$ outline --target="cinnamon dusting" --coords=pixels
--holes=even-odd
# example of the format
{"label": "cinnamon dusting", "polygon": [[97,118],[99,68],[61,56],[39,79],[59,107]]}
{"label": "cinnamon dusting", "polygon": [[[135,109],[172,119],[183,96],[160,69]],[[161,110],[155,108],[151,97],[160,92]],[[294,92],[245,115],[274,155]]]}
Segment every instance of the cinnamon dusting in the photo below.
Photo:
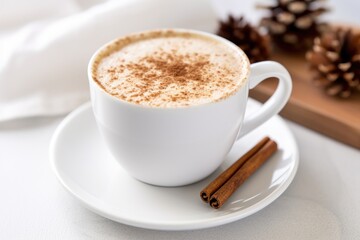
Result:
{"label": "cinnamon dusting", "polygon": [[[242,66],[235,68],[234,64],[242,63],[231,54],[227,54],[213,42],[207,39],[196,39],[192,36],[185,38],[174,36],[175,37],[157,38],[136,42],[116,52],[104,57],[97,67],[96,79],[104,88],[110,94],[128,102],[155,107],[184,106],[194,105],[216,101],[228,96],[238,89],[240,82],[235,80],[241,77]],[[224,54],[228,56],[215,56]],[[229,63],[224,61],[229,59]]]}

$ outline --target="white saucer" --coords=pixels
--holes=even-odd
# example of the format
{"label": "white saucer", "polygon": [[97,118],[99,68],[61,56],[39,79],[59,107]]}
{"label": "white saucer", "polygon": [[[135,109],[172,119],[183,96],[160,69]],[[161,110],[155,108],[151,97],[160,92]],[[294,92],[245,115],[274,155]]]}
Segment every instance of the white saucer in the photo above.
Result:
{"label": "white saucer", "polygon": [[[212,175],[200,182],[183,187],[171,188],[157,187],[140,182],[130,177],[112,157],[103,142],[96,125],[90,103],[82,106],[67,116],[57,129],[53,136],[50,147],[50,157],[53,168],[62,185],[88,208],[98,214],[105,217],[121,223],[144,228],[164,230],[183,230],[198,229],[221,225],[241,219],[258,211],[270,204],[284,192],[293,179],[297,170],[299,160],[298,149],[293,136],[286,124],[279,116],[275,116],[266,123],[239,141],[233,148],[220,168]],[[276,140],[279,146],[279,151],[242,185],[221,209],[214,210],[200,200],[199,193],[210,181],[259,141],[265,134]],[[248,112],[256,110],[260,105],[250,98]]]}

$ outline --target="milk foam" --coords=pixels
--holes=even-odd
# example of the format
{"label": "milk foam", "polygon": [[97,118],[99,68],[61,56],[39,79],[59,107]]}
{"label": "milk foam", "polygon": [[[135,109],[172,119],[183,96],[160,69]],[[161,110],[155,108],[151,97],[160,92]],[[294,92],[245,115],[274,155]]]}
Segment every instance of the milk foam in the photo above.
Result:
{"label": "milk foam", "polygon": [[212,38],[192,33],[167,30],[136,34],[118,40],[110,44],[100,52],[94,62],[92,70],[94,80],[107,92],[111,95],[128,102],[153,107],[182,107],[203,104],[221,100],[235,93],[244,83],[248,75],[249,65],[247,58],[242,52],[236,51],[231,47]]}

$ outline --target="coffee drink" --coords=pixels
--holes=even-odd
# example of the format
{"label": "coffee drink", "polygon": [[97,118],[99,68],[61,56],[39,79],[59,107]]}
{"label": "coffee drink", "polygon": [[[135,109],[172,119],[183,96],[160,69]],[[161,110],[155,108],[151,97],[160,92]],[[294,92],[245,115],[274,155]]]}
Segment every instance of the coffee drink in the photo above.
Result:
{"label": "coffee drink", "polygon": [[168,30],[162,30],[135,34],[116,40],[109,44],[98,53],[91,70],[92,76],[95,82],[109,94],[127,102],[152,107],[183,107],[203,104],[222,100],[235,93],[246,81],[249,70],[246,56],[240,51],[236,51],[232,48],[219,42],[215,39],[194,33]]}
{"label": "coffee drink", "polygon": [[[278,63],[270,61],[250,64],[244,52],[238,47],[227,40],[211,34],[193,30],[179,29],[156,30],[133,34],[113,41],[101,47],[92,57],[88,66],[88,73],[93,115],[105,144],[115,159],[128,174],[143,182],[161,186],[181,186],[199,181],[215,171],[222,163],[235,141],[256,128],[281,110],[291,94],[291,77],[284,67]],[[278,88],[267,103],[245,118],[249,89],[254,87],[264,80],[272,77],[279,78]]]}

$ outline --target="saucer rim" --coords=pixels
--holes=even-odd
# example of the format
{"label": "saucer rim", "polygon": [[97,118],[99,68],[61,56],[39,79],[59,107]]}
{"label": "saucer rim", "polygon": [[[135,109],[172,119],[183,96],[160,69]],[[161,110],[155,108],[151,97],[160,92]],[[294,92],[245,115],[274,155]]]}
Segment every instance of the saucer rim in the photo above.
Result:
{"label": "saucer rim", "polygon": [[[287,179],[268,196],[252,205],[245,210],[241,210],[241,214],[237,211],[228,214],[206,219],[198,220],[171,222],[166,222],[158,221],[158,222],[135,219],[131,219],[131,216],[124,217],[120,217],[109,212],[104,204],[98,203],[93,203],[93,199],[87,199],[74,189],[62,175],[59,168],[57,166],[58,159],[56,155],[56,146],[57,148],[59,138],[65,128],[77,117],[87,111],[91,111],[91,102],[86,102],[66,116],[56,129],[51,139],[49,147],[50,163],[52,169],[60,183],[65,188],[67,192],[78,200],[89,210],[101,216],[120,223],[136,227],[157,230],[170,230],[174,231],[185,230],[192,230],[203,229],[222,225],[242,219],[251,215],[261,210],[269,205],[277,199],[289,186],[292,182],[297,172],[299,164],[299,152],[296,140],[292,132],[284,120],[278,115],[272,116],[275,118],[287,129],[288,133],[291,137],[292,144],[294,147],[292,152],[293,166]],[[86,195],[87,193],[78,188],[78,190]],[[252,99],[248,99],[258,104],[258,102]]]}

